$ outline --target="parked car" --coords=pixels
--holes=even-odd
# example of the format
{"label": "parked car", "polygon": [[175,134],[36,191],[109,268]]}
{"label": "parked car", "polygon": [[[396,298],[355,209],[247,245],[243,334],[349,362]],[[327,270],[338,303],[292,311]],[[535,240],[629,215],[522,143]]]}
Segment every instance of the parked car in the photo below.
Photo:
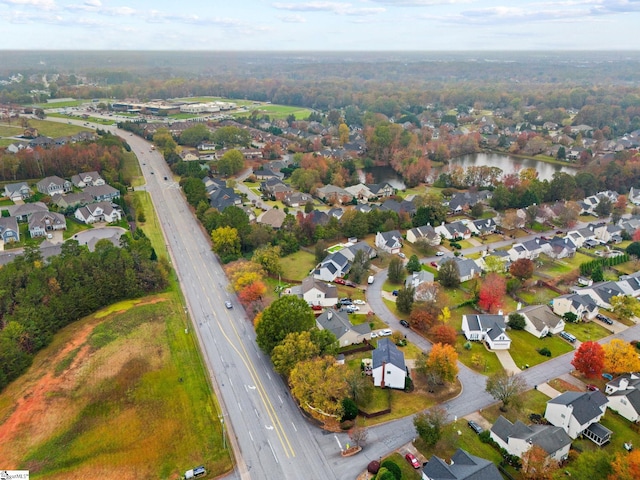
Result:
{"label": "parked car", "polygon": [[590,391],[599,391],[599,388],[596,386],[592,384],[588,384],[586,387],[587,390]]}
{"label": "parked car", "polygon": [[344,306],[345,305],[352,305],[353,303],[352,299],[348,298],[342,298],[339,303]]}
{"label": "parked car", "polygon": [[602,373],[602,377],[610,381],[612,381],[613,380],[613,376],[610,374],[606,373]]}
{"label": "parked car", "polygon": [[384,330],[381,330],[377,333],[381,336],[389,336],[393,333],[391,329],[382,329]]}
{"label": "parked car", "polygon": [[323,309],[324,308],[320,305],[313,305],[311,306],[312,310],[319,311]]}
{"label": "parked car", "polygon": [[345,285],[346,283],[346,281],[344,279],[340,278],[336,278],[335,280],[334,278],[334,283],[342,285]]}
{"label": "parked car", "polygon": [[483,432],[484,430],[480,425],[475,422],[471,420],[468,421],[468,426],[477,434],[479,434]]}
{"label": "parked car", "polygon": [[225,302],[225,307],[228,309],[232,309],[233,307],[232,303],[228,300],[226,301]]}
{"label": "parked car", "polygon": [[613,320],[606,316],[601,314],[597,314],[596,317],[598,319],[604,323],[609,325],[613,325]]}
{"label": "parked car", "polygon": [[393,290],[392,293],[393,296],[398,296],[399,292],[398,290]]}
{"label": "parked car", "polygon": [[347,312],[348,313],[354,313],[357,311],[359,311],[359,307],[355,305],[348,305],[344,307],[343,306],[342,310]]}
{"label": "parked car", "polygon": [[418,469],[422,466],[415,456],[411,453],[406,453],[405,458],[413,468]]}
{"label": "parked car", "polygon": [[429,263],[431,264],[430,265],[435,268],[437,268],[438,265],[437,262],[433,261]]}
{"label": "parked car", "polygon": [[378,338],[378,334],[374,331],[375,332],[371,332],[370,337],[370,339]]}
{"label": "parked car", "polygon": [[356,288],[357,286],[357,284],[355,282],[348,280],[346,282],[345,280],[345,285],[352,288]]}
{"label": "parked car", "polygon": [[444,252],[440,251],[437,251],[436,254],[436,256],[441,257],[439,256],[444,256]]}
{"label": "parked car", "polygon": [[357,299],[353,301],[354,304],[359,305],[365,305],[366,303],[365,301],[360,299]]}
{"label": "parked car", "polygon": [[410,328],[410,324],[405,320],[400,320],[399,323],[403,326],[407,328]]}
{"label": "parked car", "polygon": [[405,257],[407,256],[403,253],[402,252],[398,253],[398,256],[403,259],[407,258]]}

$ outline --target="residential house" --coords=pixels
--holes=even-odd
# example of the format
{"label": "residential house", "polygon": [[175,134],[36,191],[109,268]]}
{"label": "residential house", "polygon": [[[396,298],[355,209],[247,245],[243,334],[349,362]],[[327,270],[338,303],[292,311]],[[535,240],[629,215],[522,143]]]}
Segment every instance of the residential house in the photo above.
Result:
{"label": "residential house", "polygon": [[391,339],[387,338],[380,338],[377,343],[377,347],[372,353],[372,374],[374,382],[374,386],[385,388],[404,389],[407,375],[407,371],[403,352],[398,349]]}
{"label": "residential house", "polygon": [[85,192],[81,192],[79,193],[71,193],[64,195],[59,195],[57,194],[51,197],[51,203],[57,206],[61,209],[65,209],[71,207],[75,207],[88,204],[94,202],[93,197],[89,193]]}
{"label": "residential house", "polygon": [[270,226],[274,229],[280,229],[286,217],[286,213],[280,209],[272,208],[261,214],[257,219],[257,223],[258,223]]}
{"label": "residential house", "polygon": [[96,202],[109,201],[114,201],[120,197],[120,191],[117,189],[107,184],[100,185],[92,185],[85,188],[84,192],[89,194]]}
{"label": "residential house", "polygon": [[399,253],[402,247],[402,237],[401,233],[397,230],[391,230],[393,231],[381,232],[377,232],[375,239],[375,246],[379,249],[391,254],[395,254]]}
{"label": "residential house", "polygon": [[36,183],[36,187],[39,192],[47,195],[62,194],[66,193],[71,191],[72,187],[72,183],[57,176],[51,176],[43,179]]}
{"label": "residential house", "polygon": [[408,287],[412,287],[415,289],[420,285],[424,283],[432,283],[435,279],[432,273],[425,270],[421,270],[416,272],[412,272],[405,280],[405,287],[410,288]]}
{"label": "residential house", "polygon": [[567,391],[547,402],[545,413],[545,418],[554,426],[562,427],[572,439],[577,439],[581,434],[600,446],[606,443],[610,440],[612,432],[598,423],[605,413],[607,408],[607,399],[603,393],[599,391],[576,392],[572,391]]}
{"label": "residential house", "polygon": [[331,218],[335,218],[338,220],[340,220],[344,214],[345,210],[342,208],[338,207],[334,207],[327,211],[327,215]]}
{"label": "residential house", "polygon": [[429,460],[422,470],[422,480],[504,480],[495,464],[488,460],[472,455],[461,449],[458,449],[451,458],[451,462],[448,463],[434,455]]}
{"label": "residential house", "polygon": [[332,185],[327,185],[316,189],[315,195],[320,199],[327,203],[334,204],[342,204],[351,202],[353,200],[353,196],[349,192],[342,188]]}
{"label": "residential house", "polygon": [[42,236],[45,236],[49,231],[62,230],[66,229],[66,222],[65,217],[61,214],[47,211],[34,212],[30,215],[28,221],[28,227],[31,238]]}
{"label": "residential house", "polygon": [[607,383],[605,391],[608,395],[608,408],[616,412],[628,420],[636,423],[640,421],[640,375],[636,373],[627,373]]}
{"label": "residential house", "polygon": [[78,174],[71,177],[71,181],[75,187],[83,189],[89,186],[98,185],[105,185],[105,181],[98,172],[94,171],[89,172],[82,172]]}
{"label": "residential house", "polygon": [[309,276],[302,280],[302,283],[291,288],[291,293],[298,296],[306,301],[311,306],[318,305],[316,306],[330,307],[335,306],[338,302],[338,298],[337,287],[326,283],[311,276]]}
{"label": "residential house", "polygon": [[624,294],[624,292],[617,282],[609,281],[605,281],[603,282],[598,282],[588,287],[583,288],[575,287],[571,287],[571,292],[583,295],[588,295],[598,307],[606,309],[612,309],[610,302],[611,298],[615,296]]}
{"label": "residential house", "polygon": [[457,193],[452,196],[448,203],[449,211],[453,213],[458,213],[470,209],[477,203],[485,202],[491,198],[491,193],[487,191],[482,191],[478,192],[467,192]]}
{"label": "residential house", "polygon": [[443,262],[450,261],[455,262],[458,267],[459,274],[461,282],[465,282],[472,279],[476,276],[481,274],[481,269],[479,265],[473,260],[465,257],[448,257],[440,260],[438,264],[438,271]]}
{"label": "residential house", "polygon": [[567,313],[572,313],[576,315],[578,319],[585,320],[592,320],[598,313],[598,307],[589,295],[582,295],[573,293],[555,297],[552,301],[552,305],[553,311],[556,315],[563,316]]}
{"label": "residential house", "polygon": [[640,205],[640,188],[637,188],[631,187],[630,192],[628,198],[630,203],[634,204],[635,205]]}
{"label": "residential house", "polygon": [[417,208],[415,204],[411,201],[405,199],[400,202],[392,199],[388,199],[379,207],[383,210],[393,211],[399,215],[403,213],[413,216],[416,212]]}
{"label": "residential house", "polygon": [[288,206],[294,208],[300,207],[305,205],[309,202],[313,202],[313,198],[310,194],[298,192],[291,192],[285,194],[282,200],[283,203]]}
{"label": "residential house", "polygon": [[353,326],[346,315],[331,308],[329,308],[316,318],[316,326],[321,330],[327,330],[332,332],[337,337],[340,347],[362,343],[370,338],[371,332],[370,325],[366,322]]}
{"label": "residential house", "polygon": [[503,448],[510,454],[521,458],[534,445],[543,449],[547,454],[549,459],[561,462],[567,459],[572,440],[563,428],[549,425],[534,425],[528,426],[519,420],[514,423],[500,415],[490,430],[490,438],[496,442],[499,447]]}
{"label": "residential house", "polygon": [[17,201],[24,200],[32,196],[33,192],[30,188],[26,182],[18,182],[20,183],[6,184],[4,188],[4,195],[11,200],[15,202]]}
{"label": "residential house", "polygon": [[551,252],[551,246],[548,241],[538,237],[528,241],[514,244],[508,251],[511,261],[514,262],[519,259],[525,258],[532,260],[538,258],[540,254],[544,253],[547,254]]}
{"label": "residential house", "polygon": [[376,184],[371,184],[365,185],[373,195],[378,198],[383,198],[392,196],[395,194],[395,190],[393,186],[387,182],[384,182]]}
{"label": "residential house", "polygon": [[74,214],[75,218],[81,222],[86,224],[90,224],[98,222],[105,222],[110,223],[120,221],[122,217],[121,211],[113,206],[110,202],[98,202],[81,207],[76,210]]}
{"label": "residential house", "polygon": [[489,235],[495,233],[497,226],[496,222],[492,217],[487,219],[479,219],[469,223],[468,225],[472,232],[477,234],[481,236]]}
{"label": "residential house", "polygon": [[228,206],[238,206],[242,205],[242,197],[235,192],[233,188],[223,187],[225,188],[218,188],[212,191],[209,195],[209,202],[212,208],[216,208],[219,212],[223,212]]}
{"label": "residential house", "polygon": [[432,246],[440,245],[441,241],[441,237],[435,230],[431,225],[424,225],[424,226],[413,228],[407,231],[406,238],[407,242],[412,243],[419,241],[423,241]]}
{"label": "residential house", "polygon": [[333,282],[336,278],[344,276],[350,270],[351,266],[350,262],[344,254],[340,252],[336,252],[328,255],[314,270],[312,274],[315,278],[329,282]]}
{"label": "residential house", "polygon": [[363,251],[366,258],[370,260],[377,256],[376,250],[364,241],[360,241],[347,246],[339,251],[343,255],[347,258],[349,262],[353,262],[355,256],[358,251]]}
{"label": "residential house", "polygon": [[349,193],[355,198],[360,201],[369,201],[378,197],[369,189],[367,185],[361,183],[351,186],[345,187],[345,191]]}
{"label": "residential house", "polygon": [[482,314],[478,315],[475,314],[471,315],[463,315],[462,322],[462,330],[467,340],[485,342],[490,350],[506,350],[510,348],[511,340],[505,332],[506,326],[504,315],[498,315]]}
{"label": "residential house", "polygon": [[33,213],[38,212],[47,212],[48,210],[47,206],[42,202],[36,202],[32,203],[27,203],[20,205],[15,205],[7,207],[10,216],[15,217],[18,222],[27,222],[29,218]]}
{"label": "residential house", "polygon": [[281,172],[272,171],[271,169],[267,168],[261,168],[261,169],[254,171],[253,174],[258,180],[266,180],[272,178],[277,178],[281,180],[284,178],[284,174]]}
{"label": "residential house", "polygon": [[542,338],[548,334],[558,334],[564,330],[565,324],[564,320],[560,317],[554,314],[550,307],[546,305],[530,305],[515,311],[525,318],[525,330],[538,338]]}
{"label": "residential house", "polygon": [[284,183],[277,177],[273,177],[268,179],[261,183],[260,190],[265,196],[271,197],[279,201],[283,201],[286,195],[294,192],[292,187]]}
{"label": "residential house", "polygon": [[179,156],[182,161],[188,162],[191,161],[196,161],[200,160],[200,155],[198,150],[196,149],[192,149],[184,148],[180,151]]}
{"label": "residential house", "polygon": [[327,212],[322,211],[318,210],[314,210],[304,217],[309,219],[313,225],[326,225],[330,222],[330,217]]}
{"label": "residential house", "polygon": [[11,243],[20,241],[20,236],[19,229],[17,221],[15,217],[0,217],[0,237],[4,243]]}
{"label": "residential house", "polygon": [[556,259],[560,259],[564,258],[573,257],[577,250],[576,246],[570,239],[566,237],[562,238],[563,237],[554,236],[549,242],[550,247],[550,251],[546,252],[549,257]]}
{"label": "residential house", "polygon": [[451,223],[445,223],[438,226],[434,229],[436,233],[445,238],[449,240],[455,240],[466,239],[470,238],[472,233],[469,227],[463,223],[459,221]]}

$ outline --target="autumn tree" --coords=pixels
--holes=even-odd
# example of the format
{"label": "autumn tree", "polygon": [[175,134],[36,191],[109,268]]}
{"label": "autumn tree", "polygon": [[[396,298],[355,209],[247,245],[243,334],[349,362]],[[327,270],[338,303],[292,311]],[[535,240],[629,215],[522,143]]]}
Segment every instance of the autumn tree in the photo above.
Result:
{"label": "autumn tree", "polygon": [[512,263],[508,271],[515,277],[523,281],[532,277],[533,275],[535,266],[534,262],[529,259],[521,258]]}
{"label": "autumn tree", "polygon": [[595,378],[600,376],[604,370],[605,352],[603,347],[598,342],[588,341],[581,344],[577,350],[571,363],[573,366],[587,378]]}
{"label": "autumn tree", "polygon": [[451,288],[456,288],[460,283],[460,274],[458,266],[455,260],[451,259],[441,262],[438,272],[438,280],[444,287]]}
{"label": "autumn tree", "polygon": [[486,391],[496,399],[502,402],[501,410],[505,411],[509,405],[516,403],[519,398],[519,395],[525,391],[527,386],[524,380],[520,377],[502,370],[489,376],[486,382]]}
{"label": "autumn tree", "polygon": [[457,365],[458,355],[452,345],[437,343],[433,345],[426,362],[426,368],[429,374],[430,374],[437,378],[439,383],[443,382],[448,383],[454,382],[458,374],[458,367]]}
{"label": "autumn tree", "polygon": [[238,232],[235,228],[223,226],[212,231],[211,236],[213,247],[213,251],[217,253],[224,264],[225,263],[236,259],[240,256],[241,242]]}
{"label": "autumn tree", "polygon": [[280,263],[281,253],[281,249],[279,246],[265,245],[255,250],[252,257],[252,261],[261,265],[268,274],[275,275],[280,275],[282,272],[282,267]]}
{"label": "autumn tree", "polygon": [[433,342],[455,346],[456,341],[457,333],[455,329],[449,325],[443,325],[435,325],[430,331],[430,337]]}
{"label": "autumn tree", "polygon": [[608,478],[608,480],[635,480],[640,479],[640,450],[635,449],[628,453],[624,452],[617,452],[611,465],[613,472]]}
{"label": "autumn tree", "polygon": [[416,415],[413,422],[419,437],[429,446],[434,446],[441,438],[447,418],[447,413],[445,409],[439,406],[435,406],[425,412]]}
{"label": "autumn tree", "polygon": [[[336,423],[342,415],[342,401],[347,395],[347,386],[345,381],[346,367],[335,362],[335,358],[331,356],[326,356],[315,358],[298,363],[291,371],[289,381],[292,395],[296,398],[301,408],[317,419],[325,423]],[[261,324],[265,322],[263,317]]]}
{"label": "autumn tree", "polygon": [[640,302],[638,299],[631,296],[623,295],[618,295],[611,298],[610,302],[613,312],[623,321],[627,321],[636,316],[640,316]]}
{"label": "autumn tree", "polygon": [[307,331],[311,329],[315,324],[315,318],[306,301],[293,295],[285,295],[275,301],[262,313],[262,317],[256,328],[256,339],[257,343],[264,352],[270,355],[274,347],[284,340],[289,333]]}
{"label": "autumn tree", "polygon": [[409,318],[409,322],[412,328],[417,330],[424,331],[429,330],[434,323],[435,319],[432,313],[425,309],[421,308],[413,308]]}
{"label": "autumn tree", "polygon": [[631,372],[635,372],[640,370],[640,361],[636,350],[633,345],[620,339],[613,339],[608,343],[603,345],[604,353],[604,369],[608,372],[615,374]]}
{"label": "autumn tree", "polygon": [[265,273],[261,265],[244,259],[239,260],[225,265],[225,272],[230,284],[234,291],[238,292],[248,285],[260,280],[264,277]]}
{"label": "autumn tree", "polygon": [[275,371],[287,378],[289,377],[291,371],[297,363],[310,359],[316,356],[320,353],[319,347],[311,341],[311,334],[309,331],[289,333],[278,345],[274,347],[271,354],[271,358]]}
{"label": "autumn tree", "polygon": [[[246,307],[261,301],[266,292],[267,289],[265,285],[262,281],[258,280],[243,287],[238,293],[238,297],[243,305]],[[253,306],[257,309],[261,309],[261,305],[259,304]]]}
{"label": "autumn tree", "polygon": [[506,281],[504,277],[495,273],[490,273],[485,278],[480,288],[478,304],[482,309],[491,313],[495,313],[502,305],[503,298],[506,292]]}
{"label": "autumn tree", "polygon": [[484,257],[485,269],[486,273],[499,273],[505,271],[505,263],[498,257],[494,255],[489,255]]}
{"label": "autumn tree", "polygon": [[535,444],[522,455],[522,465],[521,470],[523,477],[527,480],[552,480],[554,477],[554,473],[558,470],[559,466],[558,462],[552,458],[550,458],[548,454],[543,448]]}

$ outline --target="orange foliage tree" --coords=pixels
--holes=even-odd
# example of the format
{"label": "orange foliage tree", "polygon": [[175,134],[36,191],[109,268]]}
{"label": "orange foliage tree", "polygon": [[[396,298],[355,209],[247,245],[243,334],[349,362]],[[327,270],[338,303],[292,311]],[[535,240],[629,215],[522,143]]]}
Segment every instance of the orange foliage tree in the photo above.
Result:
{"label": "orange foliage tree", "polygon": [[613,473],[609,475],[608,480],[635,480],[640,479],[640,450],[634,450],[629,453],[621,452],[616,453],[615,458],[611,465]]}
{"label": "orange foliage tree", "polygon": [[433,345],[426,362],[426,368],[429,373],[437,377],[443,382],[450,383],[454,381],[458,374],[458,369],[457,365],[458,355],[454,348],[450,345],[438,343]]}
{"label": "orange foliage tree", "polygon": [[522,455],[522,465],[521,472],[524,478],[528,480],[549,480],[553,479],[554,473],[559,467],[558,463],[554,460],[549,458],[547,452],[541,447],[537,445],[533,445],[529,450]]}
{"label": "orange foliage tree", "polygon": [[605,370],[612,373],[617,374],[629,372],[635,372],[640,370],[640,360],[637,352],[633,345],[620,339],[614,339],[603,346],[605,355],[604,366]]}
{"label": "orange foliage tree", "polygon": [[454,346],[456,341],[457,332],[454,328],[448,325],[435,325],[430,331],[431,339],[435,342],[449,345]]}

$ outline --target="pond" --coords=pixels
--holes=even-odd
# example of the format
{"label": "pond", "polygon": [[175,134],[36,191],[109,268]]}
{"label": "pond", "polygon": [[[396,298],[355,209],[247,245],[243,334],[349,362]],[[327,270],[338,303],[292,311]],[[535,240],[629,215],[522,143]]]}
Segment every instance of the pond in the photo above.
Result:
{"label": "pond", "polygon": [[375,166],[366,168],[362,171],[360,181],[365,183],[364,175],[371,173],[376,184],[384,182],[388,182],[393,188],[400,190],[404,190],[407,188],[402,177],[390,167],[386,166]]}

